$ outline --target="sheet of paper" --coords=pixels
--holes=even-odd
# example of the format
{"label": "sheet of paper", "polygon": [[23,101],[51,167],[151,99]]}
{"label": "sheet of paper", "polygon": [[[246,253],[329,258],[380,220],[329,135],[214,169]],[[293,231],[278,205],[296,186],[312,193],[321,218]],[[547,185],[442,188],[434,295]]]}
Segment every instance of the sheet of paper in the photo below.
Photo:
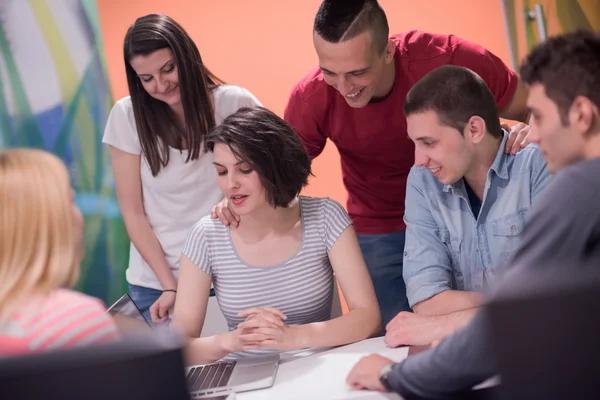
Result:
{"label": "sheet of paper", "polygon": [[383,342],[383,337],[370,339],[346,346],[323,351],[316,350],[316,355],[309,350],[287,355],[283,355],[274,386],[269,389],[237,394],[236,400],[260,400],[267,399],[312,400],[329,399],[333,400],[342,399],[372,400],[381,399],[401,399],[399,395],[350,390],[346,384],[346,378],[351,369],[362,357],[376,352],[397,362],[407,358],[408,347],[393,349],[386,346]]}

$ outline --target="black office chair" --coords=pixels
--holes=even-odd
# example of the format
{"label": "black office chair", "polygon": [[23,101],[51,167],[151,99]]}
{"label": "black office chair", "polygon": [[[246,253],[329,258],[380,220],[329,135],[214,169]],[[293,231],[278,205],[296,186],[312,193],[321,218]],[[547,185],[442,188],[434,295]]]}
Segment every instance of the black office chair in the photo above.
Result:
{"label": "black office chair", "polygon": [[66,400],[108,400],[162,400],[166,399],[185,400],[190,399],[185,380],[182,350],[180,346],[175,340],[165,341],[152,340],[148,338],[138,338],[86,348],[55,351],[39,354],[18,357],[0,358],[0,398],[8,400],[27,400],[41,398],[52,398]]}
{"label": "black office chair", "polygon": [[532,269],[517,275],[514,283],[487,305],[488,321],[501,375],[501,390],[502,398],[518,400],[523,399],[578,399],[599,398],[598,379],[600,371],[600,352],[598,330],[600,323],[600,258],[582,263],[573,262],[569,265],[549,265]]}

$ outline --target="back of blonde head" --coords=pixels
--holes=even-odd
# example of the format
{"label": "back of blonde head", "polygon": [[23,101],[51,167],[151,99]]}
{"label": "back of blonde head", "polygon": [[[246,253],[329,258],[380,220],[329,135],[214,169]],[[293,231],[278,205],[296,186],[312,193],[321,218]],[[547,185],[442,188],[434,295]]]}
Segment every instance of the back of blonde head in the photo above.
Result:
{"label": "back of blonde head", "polygon": [[76,282],[79,272],[79,259],[76,244],[72,196],[68,173],[65,166],[59,158],[45,151],[30,149],[12,149],[0,153],[0,323],[11,316],[28,299],[39,296],[43,296],[61,287],[70,287]]}

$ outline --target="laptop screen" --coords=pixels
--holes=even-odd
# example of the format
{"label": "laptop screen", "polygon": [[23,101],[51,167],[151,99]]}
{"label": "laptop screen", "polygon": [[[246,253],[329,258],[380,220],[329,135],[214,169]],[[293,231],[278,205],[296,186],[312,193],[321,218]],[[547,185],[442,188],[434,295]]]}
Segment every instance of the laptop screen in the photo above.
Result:
{"label": "laptop screen", "polygon": [[109,308],[107,312],[111,315],[115,322],[121,333],[143,333],[152,331],[152,325],[146,319],[128,294],[126,293]]}

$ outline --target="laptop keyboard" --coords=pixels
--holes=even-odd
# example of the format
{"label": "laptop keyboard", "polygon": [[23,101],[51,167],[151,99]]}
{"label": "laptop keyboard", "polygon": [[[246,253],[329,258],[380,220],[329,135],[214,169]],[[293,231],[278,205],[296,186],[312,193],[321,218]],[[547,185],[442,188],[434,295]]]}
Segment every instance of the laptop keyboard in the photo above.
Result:
{"label": "laptop keyboard", "polygon": [[201,390],[226,386],[233,371],[236,361],[232,361],[230,362],[222,362],[211,364],[194,367],[189,370],[186,378],[188,383],[188,386],[192,392]]}

